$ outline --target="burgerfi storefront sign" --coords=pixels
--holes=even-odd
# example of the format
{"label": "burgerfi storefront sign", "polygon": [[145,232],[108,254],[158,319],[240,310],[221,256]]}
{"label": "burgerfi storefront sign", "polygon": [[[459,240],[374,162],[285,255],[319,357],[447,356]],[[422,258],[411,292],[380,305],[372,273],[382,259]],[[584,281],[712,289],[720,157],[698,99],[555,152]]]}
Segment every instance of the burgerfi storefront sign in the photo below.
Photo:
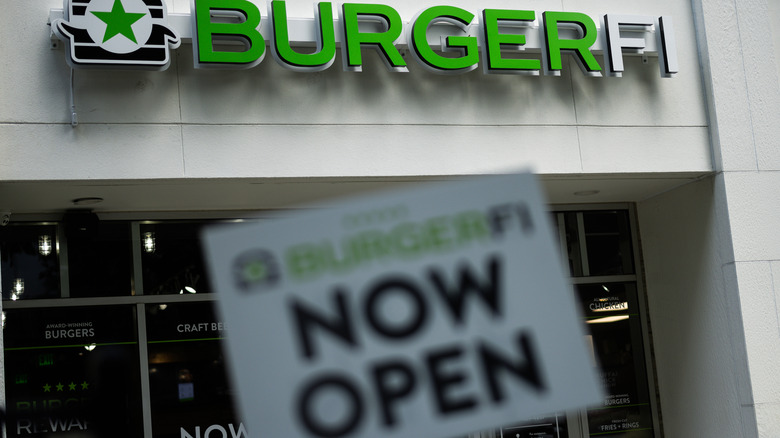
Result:
{"label": "burgerfi storefront sign", "polygon": [[65,0],[64,10],[51,10],[50,19],[53,34],[67,44],[69,65],[78,68],[98,67],[141,68],[163,70],[170,64],[170,51],[178,48],[182,41],[191,41],[195,68],[250,68],[262,62],[268,51],[281,66],[297,71],[316,72],[332,67],[340,48],[344,71],[363,71],[365,47],[374,49],[391,72],[408,72],[406,52],[422,67],[435,73],[452,74],[470,72],[481,64],[486,74],[561,75],[565,56],[573,56],[586,76],[621,76],[624,71],[623,55],[658,56],[661,77],[672,77],[679,71],[672,19],[667,16],[608,14],[595,18],[580,12],[545,11],[540,13],[519,9],[484,9],[474,12],[458,7],[443,5],[427,7],[406,23],[392,6],[382,4],[342,3],[337,18],[331,2],[317,2],[313,19],[288,17],[286,2],[276,0],[268,2],[268,16],[263,16],[258,6],[248,0],[191,0],[191,14],[168,14],[163,0]]}

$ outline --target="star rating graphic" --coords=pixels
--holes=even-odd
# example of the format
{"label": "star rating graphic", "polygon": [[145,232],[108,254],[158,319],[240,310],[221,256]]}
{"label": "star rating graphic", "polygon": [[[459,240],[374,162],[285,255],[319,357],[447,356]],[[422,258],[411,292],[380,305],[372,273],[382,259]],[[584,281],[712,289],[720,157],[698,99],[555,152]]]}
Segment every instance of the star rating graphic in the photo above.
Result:
{"label": "star rating graphic", "polygon": [[116,36],[121,34],[137,45],[138,43],[131,26],[147,14],[141,13],[126,13],[121,0],[114,0],[112,10],[108,12],[92,11],[93,14],[107,25],[103,40],[104,43]]}
{"label": "star rating graphic", "polygon": [[66,385],[68,391],[76,391],[80,385],[81,390],[88,390],[90,384],[86,381],[79,383],[72,381],[67,384],[60,382],[53,386],[46,382],[42,387],[44,393],[51,393],[53,388],[57,392],[66,392]]}

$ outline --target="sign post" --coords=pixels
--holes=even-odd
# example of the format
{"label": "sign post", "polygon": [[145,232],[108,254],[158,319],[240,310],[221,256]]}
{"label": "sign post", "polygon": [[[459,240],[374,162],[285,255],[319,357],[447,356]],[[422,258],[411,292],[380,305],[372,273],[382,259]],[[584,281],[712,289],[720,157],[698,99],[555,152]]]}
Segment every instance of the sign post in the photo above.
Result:
{"label": "sign post", "polygon": [[412,191],[360,199],[265,223],[234,225],[208,230],[204,236],[209,267],[224,318],[233,329],[227,341],[244,422],[251,436],[340,437],[450,437],[598,402],[602,399],[592,360],[585,347],[583,327],[562,270],[538,187],[530,174],[487,177],[432,186]]}

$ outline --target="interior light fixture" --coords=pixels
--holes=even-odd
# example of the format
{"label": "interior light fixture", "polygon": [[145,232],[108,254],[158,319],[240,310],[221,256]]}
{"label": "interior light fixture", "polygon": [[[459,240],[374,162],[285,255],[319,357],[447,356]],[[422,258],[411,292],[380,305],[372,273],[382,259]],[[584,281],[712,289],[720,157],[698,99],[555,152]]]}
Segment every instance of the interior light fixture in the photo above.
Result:
{"label": "interior light fixture", "polygon": [[79,206],[92,205],[97,204],[103,202],[104,199],[99,197],[85,197],[81,198],[78,198],[71,201],[73,205]]}
{"label": "interior light fixture", "polygon": [[156,248],[156,240],[154,232],[145,232],[143,236],[142,241],[144,252],[149,253],[153,253]]}
{"label": "interior light fixture", "polygon": [[629,315],[617,315],[615,316],[610,316],[601,318],[593,319],[587,321],[588,324],[604,323],[608,323],[620,321],[629,319]]}
{"label": "interior light fixture", "polygon": [[94,343],[93,343],[89,345],[85,345],[84,347],[86,351],[93,351],[96,347],[97,345]]}
{"label": "interior light fixture", "polygon": [[42,235],[39,237],[38,246],[39,254],[43,256],[47,256],[51,254],[53,248],[50,235]]}
{"label": "interior light fixture", "polygon": [[20,278],[18,278],[14,280],[12,289],[11,300],[14,301],[18,300],[20,297],[24,292],[24,280]]}
{"label": "interior light fixture", "polygon": [[584,190],[580,191],[577,191],[573,193],[576,196],[591,196],[600,193],[600,191],[598,190]]}

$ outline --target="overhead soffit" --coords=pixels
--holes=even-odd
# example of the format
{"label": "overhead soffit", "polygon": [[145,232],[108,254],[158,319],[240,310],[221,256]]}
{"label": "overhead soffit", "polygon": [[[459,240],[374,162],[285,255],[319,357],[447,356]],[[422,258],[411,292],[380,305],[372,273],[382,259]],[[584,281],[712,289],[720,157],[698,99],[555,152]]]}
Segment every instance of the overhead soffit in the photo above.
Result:
{"label": "overhead soffit", "polygon": [[[34,219],[41,216],[55,216],[73,208],[89,208],[101,215],[147,217],[194,214],[219,217],[244,212],[286,209],[309,208],[317,204],[350,196],[367,195],[431,182],[452,180],[463,177],[437,177],[398,177],[359,179],[319,178],[270,179],[166,180],[124,181],[37,181],[0,183],[0,210],[12,212],[12,220]],[[549,204],[563,204],[637,202],[644,200],[707,176],[706,172],[656,175],[551,175],[539,176]],[[85,206],[74,205],[73,201],[80,198],[101,198],[102,202]]]}

